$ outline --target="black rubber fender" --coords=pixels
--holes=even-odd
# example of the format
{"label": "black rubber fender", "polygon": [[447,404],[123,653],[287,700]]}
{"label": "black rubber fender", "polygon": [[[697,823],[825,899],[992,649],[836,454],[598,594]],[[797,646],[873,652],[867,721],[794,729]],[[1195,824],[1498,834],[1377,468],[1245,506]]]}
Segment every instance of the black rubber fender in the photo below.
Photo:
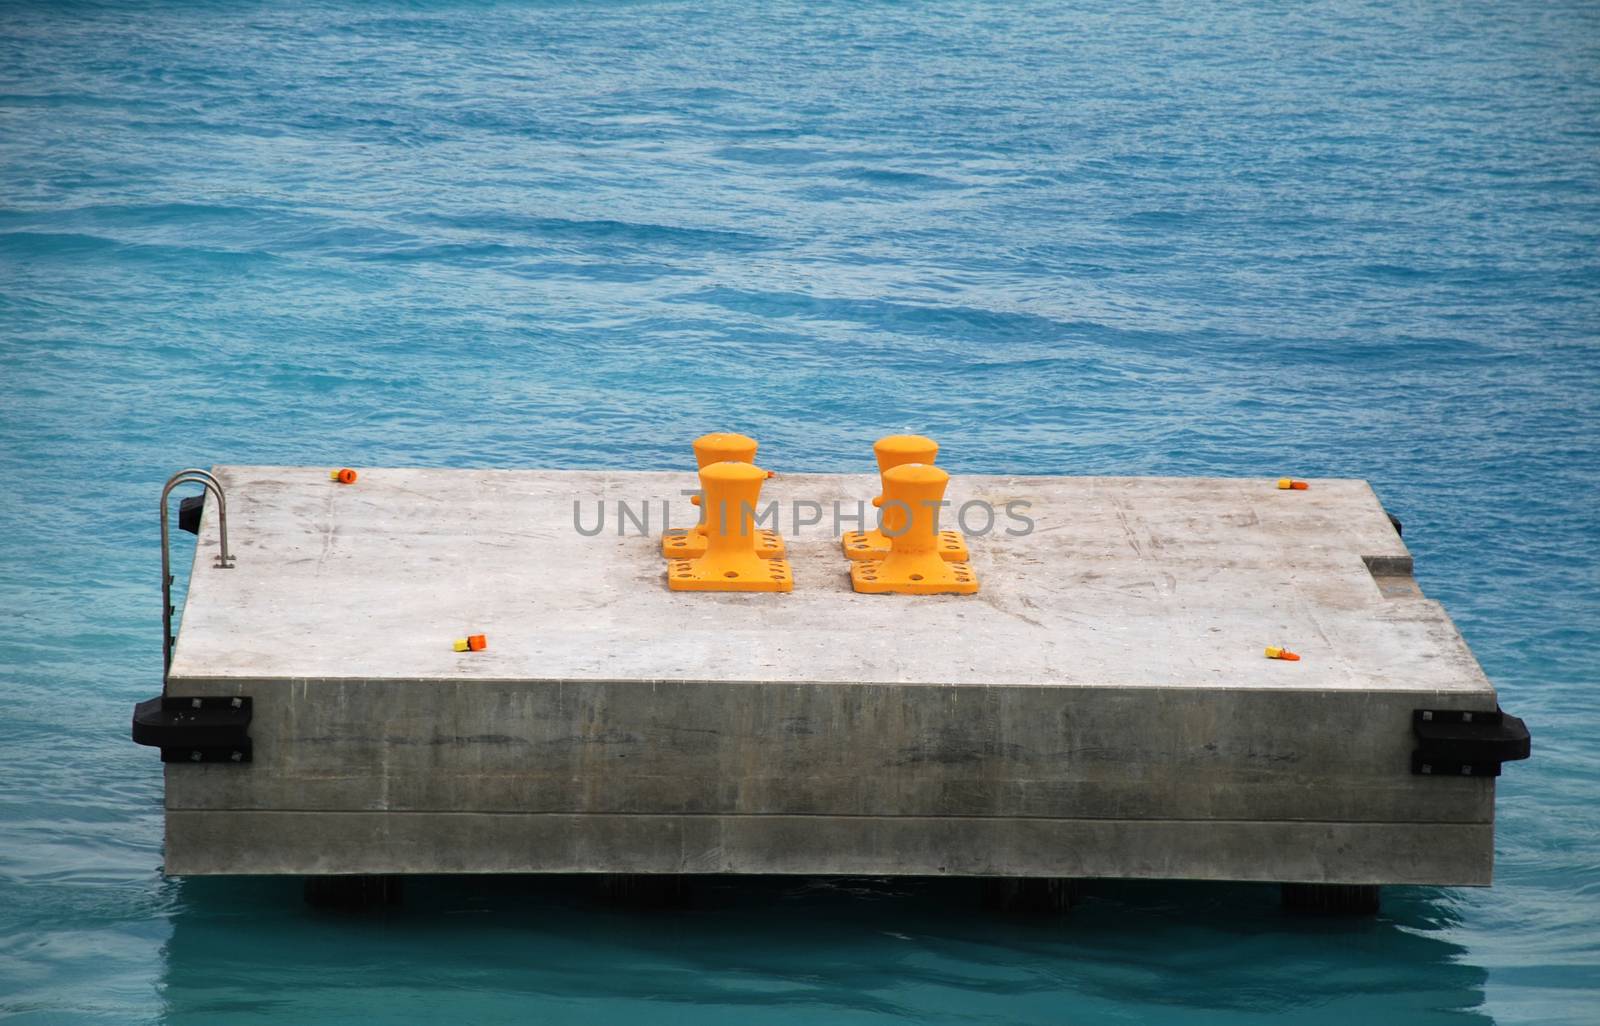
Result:
{"label": "black rubber fender", "polygon": [[197,495],[186,497],[180,500],[178,511],[178,525],[181,530],[197,535],[205,502],[205,492]]}

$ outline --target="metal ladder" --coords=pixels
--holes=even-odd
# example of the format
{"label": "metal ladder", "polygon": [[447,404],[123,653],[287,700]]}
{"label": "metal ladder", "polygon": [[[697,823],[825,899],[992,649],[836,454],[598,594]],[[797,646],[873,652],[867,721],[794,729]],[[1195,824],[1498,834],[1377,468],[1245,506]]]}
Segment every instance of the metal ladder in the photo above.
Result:
{"label": "metal ladder", "polygon": [[169,496],[175,488],[184,484],[198,484],[216,497],[219,532],[219,553],[213,565],[217,569],[234,569],[235,562],[228,548],[228,537],[226,499],[220,481],[207,471],[196,468],[188,468],[175,474],[167,481],[160,498],[160,526],[162,569],[163,629],[163,694],[165,694],[176,640],[172,630],[172,618],[175,611],[171,595],[174,578],[171,572],[170,549]]}
{"label": "metal ladder", "polygon": [[[175,643],[172,631],[173,612],[170,549],[169,496],[181,484],[197,484],[216,496],[220,545],[214,568],[231,569],[235,564],[228,548],[226,500],[220,481],[207,471],[191,468],[173,475],[166,483],[160,498],[162,569],[163,625],[163,674],[161,695],[135,704],[131,728],[131,739],[137,744],[160,748],[162,763],[213,763],[246,764],[253,760],[253,744],[247,732],[253,715],[253,698],[241,695],[171,696],[167,688]],[[199,515],[195,516],[194,531],[199,534]]]}

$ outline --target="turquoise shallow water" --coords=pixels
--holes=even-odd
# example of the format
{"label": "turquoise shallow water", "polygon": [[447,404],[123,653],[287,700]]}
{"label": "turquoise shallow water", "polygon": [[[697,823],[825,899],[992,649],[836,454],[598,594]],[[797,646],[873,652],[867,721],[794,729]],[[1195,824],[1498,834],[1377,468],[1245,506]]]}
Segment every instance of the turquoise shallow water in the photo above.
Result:
{"label": "turquoise shallow water", "polygon": [[[798,4],[323,4],[0,4],[0,711],[0,1019],[13,1023],[654,1022],[1600,1022],[1600,659],[1600,451],[1600,14],[1592,4],[1548,3],[1053,6]],[[1270,887],[1104,884],[1065,922],[1024,924],[978,913],[958,883],[748,881],[710,886],[689,909],[643,915],[596,905],[566,881],[434,881],[388,917],[311,914],[290,883],[162,880],[158,762],[126,739],[129,709],[160,681],[155,493],[173,468],[214,463],[656,467],[682,464],[688,439],[712,426],[748,430],[779,469],[858,469],[871,439],[892,428],[937,435],[953,471],[1362,476],[1405,522],[1424,590],[1446,604],[1536,747],[1501,780],[1496,887],[1485,891],[1395,888],[1377,921],[1339,924],[1282,917]]]}

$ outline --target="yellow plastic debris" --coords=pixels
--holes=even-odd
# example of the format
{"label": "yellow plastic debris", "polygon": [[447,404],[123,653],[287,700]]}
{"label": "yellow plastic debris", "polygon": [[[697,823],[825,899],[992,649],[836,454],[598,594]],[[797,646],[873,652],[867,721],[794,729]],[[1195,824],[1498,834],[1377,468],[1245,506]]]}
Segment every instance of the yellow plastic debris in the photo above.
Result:
{"label": "yellow plastic debris", "polygon": [[757,552],[754,516],[767,472],[746,462],[724,461],[708,465],[700,470],[706,551],[702,557],[669,561],[667,575],[669,589],[676,591],[790,592],[793,586],[791,570],[787,560],[762,556]]}
{"label": "yellow plastic debris", "polygon": [[[741,434],[719,432],[702,435],[692,443],[698,470],[719,462],[739,462],[753,465],[758,447],[757,440]],[[703,509],[700,522],[695,528],[665,532],[662,539],[662,556],[671,559],[687,559],[698,558],[706,553],[705,515]],[[768,558],[784,556],[784,544],[775,531],[761,529],[756,532],[756,549],[758,554]],[[694,505],[701,506],[701,498],[697,494],[689,499]],[[767,477],[775,476],[772,471],[763,471]]]}
{"label": "yellow plastic debris", "polygon": [[[894,467],[910,464],[935,464],[939,445],[933,440],[919,435],[894,435],[879,439],[873,446],[881,476]],[[891,548],[891,534],[904,529],[898,509],[887,509],[882,516],[882,527],[870,530],[847,532],[842,535],[841,544],[845,555],[852,560],[874,560],[886,558]],[[970,556],[963,537],[958,530],[940,531],[936,548],[941,558],[955,562],[965,562]],[[872,501],[875,507],[882,507],[885,496],[881,494]]]}
{"label": "yellow plastic debris", "polygon": [[[851,583],[857,592],[925,595],[932,594],[974,594],[980,589],[976,575],[966,562],[947,562],[939,552],[940,534],[936,529],[936,514],[950,478],[941,468],[925,464],[903,464],[883,472],[885,523],[890,535],[890,552],[882,560],[862,560],[851,563]],[[902,522],[906,529],[896,533]],[[892,510],[895,517],[886,516]]]}
{"label": "yellow plastic debris", "polygon": [[1270,646],[1265,649],[1266,658],[1289,661],[1299,661],[1301,657],[1297,654],[1290,651],[1287,648],[1275,646]]}

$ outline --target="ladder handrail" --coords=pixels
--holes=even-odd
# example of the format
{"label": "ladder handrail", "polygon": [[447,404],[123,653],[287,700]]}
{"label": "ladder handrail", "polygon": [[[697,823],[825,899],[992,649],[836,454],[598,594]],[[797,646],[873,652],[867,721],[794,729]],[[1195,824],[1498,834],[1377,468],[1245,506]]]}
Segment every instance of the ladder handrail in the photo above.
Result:
{"label": "ladder handrail", "polygon": [[175,641],[172,634],[172,615],[174,611],[171,599],[172,577],[170,559],[169,496],[175,488],[184,484],[199,484],[208,492],[216,496],[219,528],[219,553],[213,567],[220,569],[232,569],[236,564],[228,549],[226,501],[220,481],[210,472],[196,468],[189,468],[178,472],[168,479],[160,498],[160,527],[162,567],[163,633],[163,695],[170,669]]}
{"label": "ladder handrail", "polygon": [[199,477],[208,480],[220,489],[221,485],[220,479],[210,472],[200,468],[187,468],[176,473],[169,480],[169,485],[174,479],[191,476]]}

